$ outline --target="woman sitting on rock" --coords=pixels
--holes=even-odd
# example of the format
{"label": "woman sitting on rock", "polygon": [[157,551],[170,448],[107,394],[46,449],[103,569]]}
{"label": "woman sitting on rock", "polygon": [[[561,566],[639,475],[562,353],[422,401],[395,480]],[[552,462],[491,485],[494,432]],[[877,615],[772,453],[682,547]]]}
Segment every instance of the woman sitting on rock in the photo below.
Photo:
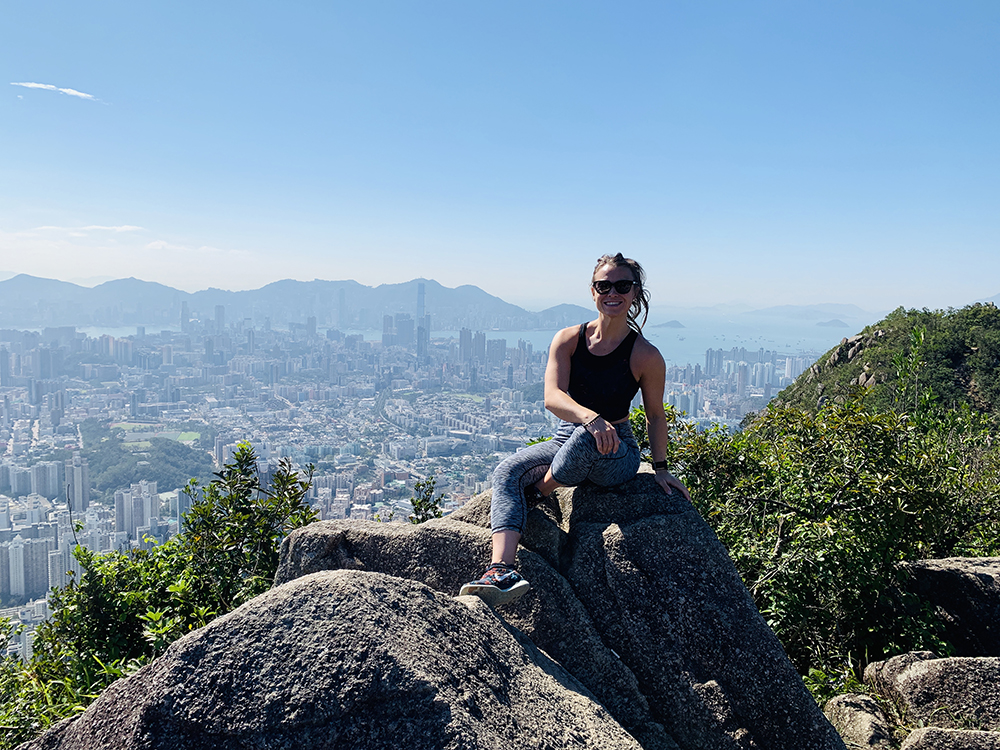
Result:
{"label": "woman sitting on rock", "polygon": [[575,486],[587,480],[604,487],[620,485],[636,475],[641,456],[628,421],[631,400],[641,388],[656,481],[669,494],[675,489],[691,500],[684,485],[666,469],[667,426],[663,405],[665,362],[656,348],[640,332],[648,314],[649,296],[643,285],[645,275],[639,263],[620,254],[601,256],[592,275],[591,292],[599,315],[595,321],[560,330],[550,346],[544,386],[545,407],[562,421],[553,439],[529,446],[503,461],[494,472],[491,509],[492,561],[482,578],[462,586],[460,595],[477,595],[493,606],[509,602],[524,593],[530,586],[513,567],[528,508],[560,486]]}

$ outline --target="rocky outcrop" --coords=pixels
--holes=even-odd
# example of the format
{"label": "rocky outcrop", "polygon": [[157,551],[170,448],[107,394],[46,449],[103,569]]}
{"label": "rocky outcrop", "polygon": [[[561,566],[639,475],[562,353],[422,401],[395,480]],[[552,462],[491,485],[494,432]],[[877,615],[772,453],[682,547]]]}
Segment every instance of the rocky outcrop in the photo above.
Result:
{"label": "rocky outcrop", "polygon": [[902,744],[901,750],[1000,750],[1000,733],[971,730],[952,730],[933,727],[925,727],[912,732]]}
{"label": "rocky outcrop", "polygon": [[885,661],[869,665],[865,672],[866,681],[878,687],[881,695],[893,702],[901,715],[909,722],[945,728],[970,728],[993,731],[1000,730],[1000,657],[911,658],[908,654]]}
{"label": "rocky outcrop", "polygon": [[173,644],[163,656],[130,677],[112,684],[82,716],[61,724],[19,750],[232,750],[247,748],[293,748],[434,750],[507,747],[633,749],[641,748],[578,681],[478,600],[470,597],[454,599],[417,582],[366,572],[342,570],[313,574],[274,589]]}
{"label": "rocky outcrop", "polygon": [[849,750],[893,750],[897,747],[892,726],[876,700],[865,694],[844,694],[833,697],[824,707],[824,713],[843,738]]}
{"label": "rocky outcrop", "polygon": [[[590,486],[561,490],[531,514],[518,558],[519,569],[532,584],[532,592],[502,609],[503,618],[583,683],[645,749],[678,747],[684,750],[807,750],[844,747],[843,742],[818,708],[753,604],[724,548],[690,504],[678,496],[665,496],[648,472],[612,491]],[[326,521],[294,532],[284,543],[276,584],[325,569],[362,569],[420,581],[443,593],[454,594],[464,582],[479,576],[489,555],[488,492],[449,518],[416,526]]]}
{"label": "rocky outcrop", "polygon": [[[927,651],[903,654],[884,661],[871,664],[865,670],[865,682],[890,710],[888,720],[877,702],[867,695],[839,695],[827,704],[825,712],[843,736],[849,748],[901,748],[905,750],[1000,750],[1000,657],[963,657],[941,658]],[[901,747],[897,740],[904,737]]]}
{"label": "rocky outcrop", "polygon": [[1000,558],[949,558],[908,563],[903,566],[909,575],[907,589],[931,605],[944,627],[944,637],[954,648],[955,656],[989,656],[1000,657]]}

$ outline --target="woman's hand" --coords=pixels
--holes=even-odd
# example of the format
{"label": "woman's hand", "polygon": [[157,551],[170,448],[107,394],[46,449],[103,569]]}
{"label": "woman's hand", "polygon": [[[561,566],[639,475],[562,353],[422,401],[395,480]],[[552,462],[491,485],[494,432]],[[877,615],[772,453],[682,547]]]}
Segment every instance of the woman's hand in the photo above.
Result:
{"label": "woman's hand", "polygon": [[601,417],[598,417],[585,425],[585,428],[595,439],[598,451],[603,455],[612,454],[618,451],[620,443],[620,439],[614,426],[606,421]]}
{"label": "woman's hand", "polygon": [[657,482],[667,494],[671,494],[675,489],[680,492],[687,501],[691,503],[691,498],[689,492],[682,482],[668,471],[664,469],[660,469],[655,472],[655,478]]}

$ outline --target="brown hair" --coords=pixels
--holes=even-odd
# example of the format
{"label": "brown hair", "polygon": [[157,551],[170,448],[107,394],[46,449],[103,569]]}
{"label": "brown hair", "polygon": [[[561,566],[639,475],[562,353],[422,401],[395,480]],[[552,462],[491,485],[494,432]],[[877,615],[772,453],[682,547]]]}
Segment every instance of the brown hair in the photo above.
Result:
{"label": "brown hair", "polygon": [[[645,272],[637,261],[624,257],[620,252],[615,255],[603,255],[598,260],[592,275],[592,281],[598,270],[604,266],[629,268],[636,283],[634,290],[634,296],[627,315],[628,323],[630,327],[640,332],[648,317],[650,293],[644,288]],[[640,323],[639,315],[643,316]]]}

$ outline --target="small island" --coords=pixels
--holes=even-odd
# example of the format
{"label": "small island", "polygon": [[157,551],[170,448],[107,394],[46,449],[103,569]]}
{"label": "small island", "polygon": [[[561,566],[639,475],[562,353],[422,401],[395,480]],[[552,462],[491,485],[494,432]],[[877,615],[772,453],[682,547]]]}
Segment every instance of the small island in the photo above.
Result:
{"label": "small island", "polygon": [[657,324],[650,327],[657,328],[686,328],[683,324],[676,320],[672,320],[668,322]]}
{"label": "small island", "polygon": [[830,327],[847,328],[850,326],[848,324],[838,319],[828,320],[830,321],[819,322],[815,325],[825,327]]}

